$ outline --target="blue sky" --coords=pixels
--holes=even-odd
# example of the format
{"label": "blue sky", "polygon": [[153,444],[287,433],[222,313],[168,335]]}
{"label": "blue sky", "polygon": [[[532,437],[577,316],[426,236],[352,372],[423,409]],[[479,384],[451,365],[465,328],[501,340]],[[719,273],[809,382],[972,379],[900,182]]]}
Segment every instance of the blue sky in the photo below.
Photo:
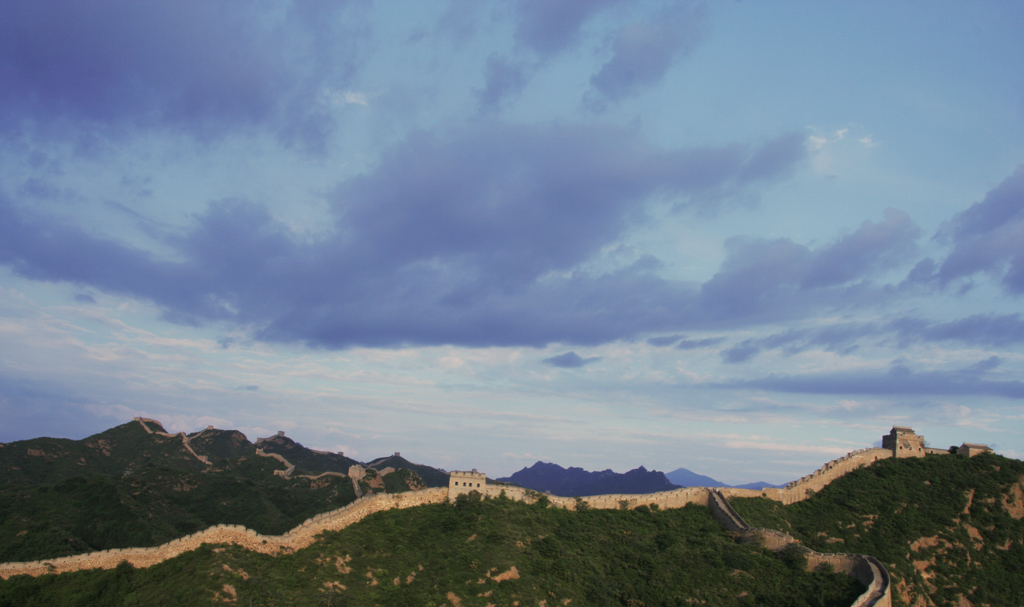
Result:
{"label": "blue sky", "polygon": [[340,451],[365,461],[397,450],[413,461],[504,476],[539,459],[591,469],[688,468],[730,482],[790,480],[847,451],[876,443],[892,424],[911,425],[937,446],[985,441],[1007,456],[1024,458],[1024,71],[1024,7],[1015,2],[726,2],[520,1],[380,2],[72,2],[0,3],[0,441],[47,435],[80,438],[142,414],[174,429],[239,428],[253,439],[281,430],[310,447]]}

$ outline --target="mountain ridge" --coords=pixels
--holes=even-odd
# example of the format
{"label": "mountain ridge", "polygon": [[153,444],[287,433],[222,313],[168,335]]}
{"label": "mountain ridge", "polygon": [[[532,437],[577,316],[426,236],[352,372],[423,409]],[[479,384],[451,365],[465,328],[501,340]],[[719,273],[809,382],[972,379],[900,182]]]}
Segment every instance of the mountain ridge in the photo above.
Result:
{"label": "mountain ridge", "polygon": [[668,480],[662,472],[647,470],[642,466],[623,473],[616,473],[609,469],[591,472],[578,467],[563,468],[557,464],[539,461],[530,467],[522,469],[508,477],[497,479],[501,482],[511,483],[534,490],[567,497],[577,497],[610,494],[643,494],[670,490],[678,487]]}
{"label": "mountain ridge", "polygon": [[735,485],[723,483],[711,477],[699,474],[685,468],[679,468],[665,474],[666,478],[671,482],[677,485],[685,487],[690,486],[715,487],[729,487],[743,489],[760,489],[765,487],[778,488],[785,486],[785,484],[773,484],[761,481]]}
{"label": "mountain ridge", "polygon": [[[1011,605],[1019,603],[1001,601],[1007,581],[1024,572],[1013,566],[1024,553],[1024,464],[987,452],[975,457],[975,451],[933,450],[916,457],[898,457],[895,451],[868,447],[831,462],[780,491],[753,491],[699,488],[679,489],[647,495],[608,495],[592,501],[542,496],[516,487],[489,486],[478,490],[499,503],[507,496],[521,495],[543,510],[577,510],[582,514],[597,509],[634,511],[638,517],[649,517],[662,510],[674,511],[684,506],[675,498],[696,506],[714,495],[737,500],[738,508],[749,522],[795,534],[804,544],[823,551],[841,549],[879,556],[890,571],[899,572],[894,579],[893,605],[917,604],[925,596],[933,605],[960,604],[969,597],[974,604]],[[213,474],[220,466],[245,471],[230,458],[249,451],[241,433],[208,430],[191,435],[193,446],[179,434],[149,438],[167,449],[172,462],[180,463],[181,447],[188,447],[189,468],[204,458],[203,474]],[[82,446],[47,439],[31,445],[3,445],[0,449],[0,464],[10,463],[8,447],[21,451],[22,460],[39,458],[56,466],[57,456],[40,451],[44,444],[64,448],[69,456],[84,448],[96,458],[119,458],[124,446],[141,436],[125,424]],[[446,489],[448,508],[465,508],[482,496],[466,482],[459,493]],[[971,574],[972,563],[992,562],[996,574],[970,578],[973,590],[957,591],[960,577]],[[346,524],[345,508],[334,514],[317,515],[286,534],[291,537],[299,528],[313,533],[317,522]],[[623,477],[608,470],[594,473],[539,462],[541,470],[571,472],[584,480]],[[169,473],[149,460],[122,478]],[[29,489],[65,494],[88,479]],[[280,469],[276,459],[244,456],[240,459],[263,464],[254,474],[266,476],[267,467]],[[196,478],[196,474],[180,470],[166,480],[180,484]],[[485,479],[481,473],[452,472],[453,480]],[[387,507],[393,497],[380,493],[369,498]],[[564,519],[557,528],[570,531],[579,519]],[[640,467],[630,472],[640,476],[665,475]],[[292,479],[276,478],[275,483],[310,482],[309,476]],[[502,538],[485,534],[479,538],[485,546]],[[410,505],[428,493],[409,492]],[[179,541],[198,543],[201,534],[192,534]],[[542,553],[557,556],[562,552],[549,546]],[[388,458],[377,458],[370,465],[385,466]],[[372,518],[380,508],[373,506],[364,511]],[[469,544],[478,538],[475,533],[462,543]],[[18,500],[1,499],[3,506]],[[559,541],[572,544],[572,535]],[[930,568],[925,578],[920,567]],[[29,447],[41,452],[27,454]]]}

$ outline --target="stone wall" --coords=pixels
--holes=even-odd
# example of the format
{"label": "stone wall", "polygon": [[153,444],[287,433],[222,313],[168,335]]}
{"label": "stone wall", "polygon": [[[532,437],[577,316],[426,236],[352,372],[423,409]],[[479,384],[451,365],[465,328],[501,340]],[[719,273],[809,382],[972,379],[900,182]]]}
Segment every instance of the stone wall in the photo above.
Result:
{"label": "stone wall", "polygon": [[679,508],[691,503],[702,505],[708,505],[708,489],[700,487],[690,487],[649,494],[612,494],[584,497],[580,498],[551,495],[516,486],[494,483],[487,483],[478,488],[461,488],[450,487],[450,499],[454,500],[458,495],[475,491],[485,497],[497,497],[501,495],[513,500],[534,503],[542,497],[546,497],[553,507],[575,510],[578,499],[589,507],[597,509],[617,509],[626,508],[631,509],[641,506],[657,506],[664,509]]}
{"label": "stone wall", "polygon": [[269,554],[294,551],[311,545],[319,533],[342,529],[375,512],[398,508],[406,508],[432,503],[441,503],[447,500],[447,488],[431,488],[418,491],[395,494],[377,494],[360,499],[342,508],[315,516],[281,536],[266,536],[239,525],[218,525],[155,547],[116,549],[39,561],[4,563],[0,564],[0,580],[23,574],[34,576],[51,573],[61,573],[89,569],[112,569],[124,560],[136,567],[149,567],[197,548],[202,544],[235,544],[254,551]]}
{"label": "stone wall", "polygon": [[[788,505],[804,500],[847,473],[894,455],[892,449],[868,448],[852,452],[781,488],[749,489],[687,487],[658,493],[637,495],[617,494],[572,498],[543,494],[526,488],[486,482],[486,475],[476,472],[451,472],[449,488],[432,488],[396,494],[375,494],[360,498],[345,507],[315,516],[281,536],[264,536],[239,525],[218,525],[156,547],[117,549],[42,561],[0,563],[0,580],[21,574],[37,575],[98,568],[111,569],[124,560],[136,567],[148,567],[197,548],[204,543],[227,543],[268,554],[294,551],[311,545],[318,533],[342,529],[375,512],[454,500],[460,495],[475,492],[487,497],[502,497],[532,503],[546,497],[553,507],[575,509],[580,502],[598,510],[656,506],[666,509],[683,507],[691,503],[708,506],[717,520],[728,530],[739,533],[775,552],[799,542],[782,531],[749,527],[728,503],[729,497],[766,497]],[[836,571],[855,577],[867,588],[852,607],[891,607],[890,578],[883,565],[874,557],[852,554],[820,553],[806,549],[809,568],[818,568],[828,564]],[[294,471],[293,466],[283,457],[257,449],[257,455],[276,458]],[[153,431],[145,424],[156,420],[136,418],[148,433],[170,437],[174,435]],[[184,444],[192,452],[186,435],[181,433]],[[947,452],[927,448],[928,454]]]}
{"label": "stone wall", "polygon": [[[882,564],[874,558],[866,555],[843,553],[822,553],[804,548],[807,558],[807,566],[809,570],[819,570],[827,564],[836,572],[845,574],[858,580],[866,589],[864,593],[858,597],[852,607],[892,607],[889,575]],[[719,490],[710,490],[709,506],[714,517],[728,530],[742,534],[747,541],[755,542],[772,551],[778,552],[792,545],[799,545],[798,540],[781,531],[770,529],[750,527],[731,506]]]}
{"label": "stone wall", "polygon": [[152,423],[162,427],[162,425],[159,421],[149,418],[135,417],[134,420],[138,422],[147,433],[165,437],[172,438],[176,436],[180,438],[186,450],[198,460],[207,465],[212,465],[208,458],[197,454],[191,447],[188,437],[184,432],[180,432],[176,435],[159,431],[155,431],[148,427],[147,423]]}
{"label": "stone wall", "polygon": [[893,456],[890,450],[878,448],[868,448],[854,451],[842,457],[827,463],[817,470],[799,479],[788,484],[783,488],[765,488],[760,490],[727,488],[715,488],[727,498],[744,497],[764,497],[775,500],[787,505],[806,499],[835,480],[854,470]]}

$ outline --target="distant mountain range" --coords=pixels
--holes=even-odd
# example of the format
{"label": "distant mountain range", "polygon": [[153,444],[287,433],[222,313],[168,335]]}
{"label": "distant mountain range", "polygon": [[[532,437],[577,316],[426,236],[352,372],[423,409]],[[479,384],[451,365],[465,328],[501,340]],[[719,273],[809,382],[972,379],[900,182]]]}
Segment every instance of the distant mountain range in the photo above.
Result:
{"label": "distant mountain range", "polygon": [[[731,487],[712,478],[681,468],[667,474],[659,471],[647,470],[642,466],[624,473],[616,473],[611,470],[589,471],[576,467],[564,468],[556,464],[537,461],[533,466],[521,470],[508,477],[497,479],[501,482],[507,482],[538,491],[566,497],[578,497],[608,494],[639,494],[665,491],[681,487],[697,486],[704,487]],[[782,486],[763,482],[734,485],[739,488],[757,489]]]}
{"label": "distant mountain range", "polygon": [[685,468],[679,468],[671,472],[665,474],[666,478],[675,485],[686,487],[694,486],[707,487],[730,487],[746,489],[761,489],[765,487],[779,488],[785,485],[777,485],[765,482],[756,482],[739,485],[729,485],[716,480],[710,477],[693,472]]}
{"label": "distant mountain range", "polygon": [[631,494],[648,493],[670,490],[676,488],[666,477],[664,473],[657,471],[648,471],[642,466],[624,473],[616,473],[611,470],[590,472],[577,467],[563,468],[556,464],[537,461],[532,467],[522,469],[509,477],[497,479],[502,482],[507,482],[538,491],[569,497],[608,494]]}

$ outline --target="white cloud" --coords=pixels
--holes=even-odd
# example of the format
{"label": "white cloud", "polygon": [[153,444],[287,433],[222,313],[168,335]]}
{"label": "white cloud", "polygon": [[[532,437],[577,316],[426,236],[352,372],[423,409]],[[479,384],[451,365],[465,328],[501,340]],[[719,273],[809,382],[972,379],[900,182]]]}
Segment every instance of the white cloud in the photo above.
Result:
{"label": "white cloud", "polygon": [[368,93],[360,91],[335,91],[325,90],[321,95],[321,103],[338,107],[343,107],[347,105],[358,105],[366,107],[370,105],[369,100],[370,96]]}

